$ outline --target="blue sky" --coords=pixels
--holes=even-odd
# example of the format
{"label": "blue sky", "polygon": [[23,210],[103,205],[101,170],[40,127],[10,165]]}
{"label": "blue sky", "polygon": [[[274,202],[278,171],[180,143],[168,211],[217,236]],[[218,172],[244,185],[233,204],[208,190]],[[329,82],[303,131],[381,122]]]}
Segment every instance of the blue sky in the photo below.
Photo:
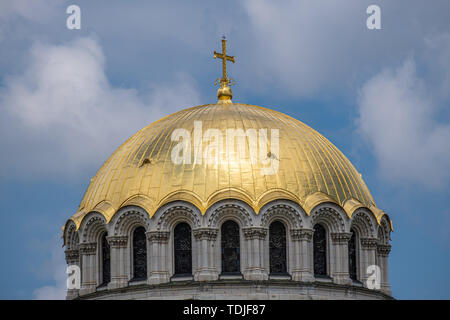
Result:
{"label": "blue sky", "polygon": [[[1,230],[0,299],[63,298],[65,269],[60,228],[76,210],[90,179],[113,151],[134,132],[165,115],[190,106],[216,102],[216,90],[212,83],[220,74],[220,64],[211,57],[214,50],[220,50],[220,37],[227,35],[230,55],[236,55],[236,64],[229,67],[229,72],[237,82],[233,100],[272,108],[290,115],[318,130],[341,150],[362,174],[378,206],[390,215],[394,224],[390,261],[390,280],[394,297],[401,299],[450,299],[450,210],[448,206],[450,177],[450,40],[449,1],[426,1],[349,0],[344,2],[325,0],[270,1],[262,0],[219,2],[215,1],[43,1],[6,0],[0,3],[0,171]],[[72,3],[81,7],[81,30],[68,30],[66,9]],[[381,30],[368,30],[366,9],[372,3],[381,7]]]}

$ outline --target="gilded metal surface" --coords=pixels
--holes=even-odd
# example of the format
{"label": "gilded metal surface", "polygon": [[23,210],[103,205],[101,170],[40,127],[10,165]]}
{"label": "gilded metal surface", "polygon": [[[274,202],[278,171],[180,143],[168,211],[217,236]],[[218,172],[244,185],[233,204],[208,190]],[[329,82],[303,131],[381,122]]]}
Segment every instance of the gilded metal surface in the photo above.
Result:
{"label": "gilded metal surface", "polygon": [[[242,200],[253,208],[256,213],[268,202],[278,199],[286,199],[294,201],[301,205],[308,214],[318,204],[325,202],[333,202],[343,207],[349,218],[358,207],[365,207],[372,211],[379,222],[384,213],[376,207],[373,199],[361,176],[349,161],[334,145],[315,130],[295,119],[276,111],[252,105],[231,103],[203,105],[183,110],[156,121],[136,133],[115,151],[91,180],[77,212],[72,218],[78,228],[85,214],[94,211],[101,212],[108,222],[118,209],[127,205],[137,205],[143,207],[151,217],[160,206],[175,200],[185,200],[197,206],[203,214],[212,204],[223,199],[232,198]],[[203,132],[209,129],[219,129],[225,137],[225,129],[279,129],[279,169],[275,175],[261,175],[261,169],[263,165],[259,162],[252,164],[249,157],[249,139],[245,139],[246,158],[238,160],[228,158],[225,162],[210,164],[174,164],[171,159],[172,148],[180,141],[171,141],[171,134],[175,129],[183,128],[193,133],[194,121],[202,121]]]}

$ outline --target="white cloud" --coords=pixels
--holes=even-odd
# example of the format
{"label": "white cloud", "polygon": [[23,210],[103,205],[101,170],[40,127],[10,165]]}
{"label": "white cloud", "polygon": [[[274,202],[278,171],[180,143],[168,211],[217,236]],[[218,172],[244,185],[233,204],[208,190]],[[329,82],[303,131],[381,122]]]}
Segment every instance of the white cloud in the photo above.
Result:
{"label": "white cloud", "polygon": [[32,295],[33,299],[40,300],[60,300],[65,299],[67,290],[67,285],[66,283],[67,275],[65,272],[67,266],[65,261],[63,249],[59,245],[58,247],[59,242],[53,242],[53,247],[51,251],[51,256],[50,260],[46,262],[46,273],[49,274],[54,284],[41,287],[34,290]]}
{"label": "white cloud", "polygon": [[28,67],[24,73],[6,78],[5,85],[0,91],[0,106],[3,116],[0,120],[1,130],[0,145],[8,151],[1,159],[3,170],[0,174],[6,176],[12,174],[37,176],[50,175],[64,177],[77,175],[84,170],[90,170],[100,165],[110,153],[136,131],[167,114],[187,106],[199,104],[200,98],[193,81],[189,76],[181,74],[171,83],[153,85],[145,95],[139,95],[136,90],[115,87],[110,84],[105,73],[105,61],[101,48],[97,42],[91,38],[80,38],[63,45],[48,45],[37,43],[31,49]]}
{"label": "white cloud", "polygon": [[[415,183],[422,186],[435,188],[445,186],[450,181],[450,150],[449,146],[450,136],[450,124],[444,116],[440,121],[436,120],[436,114],[440,111],[437,106],[441,103],[445,105],[445,101],[436,100],[440,88],[431,88],[417,75],[414,61],[410,57],[398,70],[386,69],[365,83],[361,91],[359,99],[359,110],[358,129],[373,147],[373,151],[379,165],[381,174],[386,178],[399,184]],[[446,67],[448,68],[449,61],[445,61]]]}

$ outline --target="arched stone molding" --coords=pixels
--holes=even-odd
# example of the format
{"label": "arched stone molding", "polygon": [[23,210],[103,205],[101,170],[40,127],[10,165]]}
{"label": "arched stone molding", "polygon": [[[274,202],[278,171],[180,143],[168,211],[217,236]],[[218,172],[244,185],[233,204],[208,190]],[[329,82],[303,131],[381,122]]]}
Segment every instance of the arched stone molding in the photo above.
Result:
{"label": "arched stone molding", "polygon": [[358,280],[362,282],[363,286],[367,287],[367,279],[371,275],[367,273],[369,266],[376,264],[376,248],[378,240],[376,239],[378,224],[372,212],[364,208],[359,208],[353,213],[351,221],[351,230],[356,231],[356,250],[357,254],[356,258],[357,262],[357,274]]}
{"label": "arched stone molding", "polygon": [[295,256],[299,254],[299,247],[293,240],[291,236],[291,230],[298,230],[302,228],[304,218],[306,215],[299,205],[287,200],[276,200],[265,205],[261,210],[259,214],[261,227],[266,231],[268,236],[264,238],[262,242],[259,246],[264,249],[255,248],[257,249],[255,251],[263,253],[262,261],[262,265],[264,276],[269,276],[270,272],[270,251],[269,247],[270,237],[269,232],[270,226],[273,222],[278,221],[284,225],[286,232],[286,261],[288,274],[291,275],[294,270],[298,269],[295,262],[300,258]]}
{"label": "arched stone molding", "polygon": [[[279,221],[283,223],[286,229],[287,259],[287,264],[288,272],[295,281],[311,281],[311,271],[309,267],[310,263],[310,257],[302,253],[309,251],[310,240],[299,235],[312,230],[304,228],[305,224],[309,226],[311,217],[307,215],[303,209],[299,205],[287,200],[276,200],[264,206],[259,213],[261,226],[265,228],[269,229],[271,223],[275,221]],[[269,250],[265,250],[264,255],[264,268],[267,275],[270,271]],[[267,237],[263,243],[264,248],[269,248],[269,237]],[[301,266],[303,262],[305,265]]]}
{"label": "arched stone molding", "polygon": [[259,214],[261,227],[268,228],[271,223],[276,220],[283,221],[287,230],[292,229],[299,229],[304,227],[304,220],[308,220],[309,218],[304,211],[300,206],[290,201],[284,200],[276,200],[265,205],[261,210]]}
{"label": "arched stone molding", "polygon": [[376,238],[376,234],[378,226],[375,218],[372,213],[368,209],[360,208],[355,211],[352,216],[351,221],[351,225],[350,229],[354,229],[357,231],[360,238]]}
{"label": "arched stone molding", "polygon": [[79,246],[80,250],[81,270],[81,284],[80,295],[89,294],[87,293],[95,292],[96,288],[99,283],[99,242],[102,234],[107,231],[107,226],[105,218],[100,212],[89,212],[83,219],[80,225],[79,231],[80,237],[80,242]]}
{"label": "arched stone molding", "polygon": [[[75,223],[71,220],[69,220],[65,227],[64,234],[64,238],[66,242],[65,258],[68,266],[74,266],[80,267],[79,241],[79,235],[76,229]],[[79,289],[68,289],[67,292],[66,299],[72,299],[76,298],[79,294]]]}
{"label": "arched stone molding", "polygon": [[206,227],[219,228],[224,221],[224,219],[233,219],[239,224],[241,228],[250,227],[254,226],[254,216],[256,216],[252,208],[242,201],[229,199],[231,200],[224,200],[216,203],[207,210],[205,214],[206,222]]}
{"label": "arched stone molding", "polygon": [[158,209],[152,219],[155,219],[154,224],[150,229],[155,229],[159,231],[173,231],[174,225],[178,223],[183,221],[189,223],[192,229],[201,227],[202,223],[202,216],[200,210],[192,204],[182,201],[176,201],[167,204],[162,207]]}
{"label": "arched stone molding", "polygon": [[[191,214],[186,214],[178,216],[180,214],[177,213],[167,221],[167,225],[169,229],[169,242],[167,246],[168,252],[166,255],[168,262],[168,273],[171,277],[170,279],[177,281],[181,278],[174,278],[173,276],[175,273],[175,246],[174,248],[175,240],[175,229],[178,224],[182,223],[186,223],[190,226],[191,232],[191,247],[192,269],[192,276],[185,278],[184,277],[180,280],[192,280],[194,275],[198,272],[198,259],[194,259],[201,255],[196,241],[194,237],[194,226],[198,226],[200,222],[195,219],[195,213],[191,212]],[[163,252],[164,248],[159,251]]]}
{"label": "arched stone molding", "polygon": [[215,273],[220,274],[222,269],[221,242],[221,228],[223,223],[229,220],[231,220],[237,223],[239,227],[240,245],[240,268],[244,275],[244,278],[248,279],[248,272],[250,267],[249,262],[252,248],[250,248],[252,240],[247,237],[250,228],[254,227],[254,218],[255,214],[252,208],[240,200],[228,199],[217,202],[205,212],[205,223],[206,227],[216,229],[218,230],[218,234],[216,244],[213,249],[213,261],[217,261],[214,267]]}
{"label": "arched stone molding", "polygon": [[198,260],[193,258],[199,255],[197,244],[194,240],[194,230],[202,226],[202,216],[200,210],[192,204],[184,201],[175,201],[160,207],[152,218],[153,222],[150,225],[151,229],[147,234],[150,262],[148,270],[148,284],[155,284],[164,283],[170,281],[170,277],[174,272],[174,229],[176,225],[182,222],[188,223],[191,227],[192,245],[192,271],[194,275],[197,271],[198,267]]}
{"label": "arched stone molding", "polygon": [[80,239],[82,243],[88,243],[97,242],[99,237],[102,232],[107,231],[107,226],[105,218],[101,213],[95,212],[91,212],[84,217],[80,225],[79,232],[81,235],[81,239]]}
{"label": "arched stone molding", "polygon": [[390,223],[387,216],[383,215],[378,226],[378,231],[377,236],[380,245],[388,245],[391,239],[390,238],[390,233],[391,231],[390,227]]}
{"label": "arched stone molding", "polygon": [[[109,223],[111,232],[112,235],[108,237],[108,243],[110,244],[111,254],[111,281],[107,286],[112,289],[123,287],[126,287],[133,276],[132,273],[133,264],[132,257],[132,235],[134,230],[138,227],[142,226],[147,230],[149,229],[150,221],[148,213],[143,208],[136,206],[125,206],[118,210],[114,215]],[[147,245],[147,258],[149,257],[148,248],[148,242]]]}
{"label": "arched stone molding", "polygon": [[376,258],[376,263],[380,269],[381,273],[380,289],[385,293],[391,295],[389,280],[388,267],[388,259],[391,248],[390,241],[390,231],[391,233],[389,218],[385,215],[381,217],[380,223],[378,229],[378,240]]}
{"label": "arched stone molding", "polygon": [[320,223],[327,230],[328,258],[328,272],[334,283],[341,284],[350,285],[352,282],[349,276],[348,261],[348,242],[351,236],[350,231],[350,220],[342,208],[333,203],[322,203],[314,208],[311,213],[311,229],[313,229],[316,223]]}
{"label": "arched stone molding", "polygon": [[67,250],[78,250],[79,238],[79,234],[77,231],[76,224],[71,220],[69,220],[66,225],[64,230],[64,234],[65,244]]}
{"label": "arched stone molding", "polygon": [[329,233],[342,233],[349,232],[350,229],[349,220],[343,209],[333,203],[323,203],[316,206],[311,212],[311,225],[305,227],[312,229],[316,223],[321,223],[326,228]]}
{"label": "arched stone molding", "polygon": [[110,222],[112,232],[114,236],[127,236],[129,239],[134,229],[140,226],[144,227],[147,231],[150,229],[150,219],[148,213],[142,208],[135,206],[128,206],[122,208],[115,214]]}

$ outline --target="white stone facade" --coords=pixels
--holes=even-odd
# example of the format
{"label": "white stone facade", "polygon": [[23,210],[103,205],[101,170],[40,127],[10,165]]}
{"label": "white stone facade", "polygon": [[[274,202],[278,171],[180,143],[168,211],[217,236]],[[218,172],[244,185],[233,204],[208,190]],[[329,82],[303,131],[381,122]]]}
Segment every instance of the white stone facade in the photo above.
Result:
{"label": "white stone facade", "polygon": [[[192,204],[182,201],[172,202],[161,207],[151,218],[142,208],[131,206],[120,208],[108,223],[100,213],[92,212],[85,216],[78,230],[71,220],[65,227],[66,259],[69,265],[76,264],[81,268],[81,289],[68,291],[67,298],[106,299],[301,299],[389,299],[391,294],[388,276],[388,257],[390,249],[390,223],[384,215],[379,223],[369,210],[362,208],[356,210],[350,219],[342,208],[332,203],[323,203],[315,207],[308,216],[299,205],[289,201],[278,200],[265,205],[257,215],[246,203],[231,199],[216,203],[208,209],[204,215]],[[221,276],[221,224],[231,219],[239,225],[240,235],[240,262],[241,276],[227,277]],[[178,279],[172,278],[174,274],[174,227],[181,222],[189,223],[192,231],[192,277]],[[286,248],[287,276],[270,276],[268,229],[273,221],[281,221],[286,228]],[[132,239],[133,231],[140,226],[145,227],[147,242],[147,280],[130,282],[133,277]],[[313,229],[318,222],[326,228],[327,278],[315,278],[313,262]],[[107,240],[110,247],[111,281],[104,287],[100,287],[102,270],[100,238],[105,231],[108,235]],[[356,235],[357,282],[349,278],[348,243],[352,230]],[[367,268],[371,265],[379,265],[381,272],[381,286],[379,290],[367,288]]]}

